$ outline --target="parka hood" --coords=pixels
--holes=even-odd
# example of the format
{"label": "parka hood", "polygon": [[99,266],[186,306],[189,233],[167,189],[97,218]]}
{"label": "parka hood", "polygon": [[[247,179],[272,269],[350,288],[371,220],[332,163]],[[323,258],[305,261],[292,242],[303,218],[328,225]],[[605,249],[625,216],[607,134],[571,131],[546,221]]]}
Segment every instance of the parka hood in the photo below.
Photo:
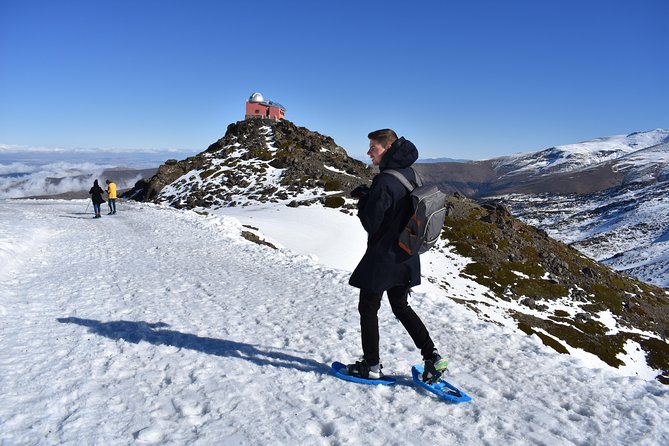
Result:
{"label": "parka hood", "polygon": [[381,160],[379,167],[380,170],[391,169],[406,168],[412,165],[418,158],[418,152],[415,146],[411,141],[407,140],[403,137],[401,137],[393,143]]}

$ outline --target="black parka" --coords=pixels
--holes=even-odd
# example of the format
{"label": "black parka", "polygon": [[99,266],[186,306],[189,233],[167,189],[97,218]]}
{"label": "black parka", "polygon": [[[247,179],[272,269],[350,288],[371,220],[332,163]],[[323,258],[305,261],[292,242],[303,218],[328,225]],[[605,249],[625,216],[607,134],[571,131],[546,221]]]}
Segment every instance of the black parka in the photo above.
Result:
{"label": "black parka", "polygon": [[93,187],[90,189],[89,194],[91,195],[92,201],[95,204],[101,204],[105,202],[105,201],[102,197],[103,192],[104,192],[100,186],[99,185],[97,180],[95,180],[94,183]]}
{"label": "black parka", "polygon": [[418,158],[418,152],[414,144],[403,138],[394,142],[384,155],[379,166],[381,172],[374,177],[368,194],[358,201],[358,216],[368,235],[367,248],[363,257],[351,276],[349,284],[355,287],[375,292],[382,292],[397,286],[406,286],[410,287],[420,284],[420,261],[418,255],[410,256],[398,246],[399,234],[408,221],[412,213],[411,199],[408,191],[397,178],[389,174],[382,174],[385,169],[394,169],[405,175],[410,181],[415,182],[415,176],[413,170],[409,168]]}

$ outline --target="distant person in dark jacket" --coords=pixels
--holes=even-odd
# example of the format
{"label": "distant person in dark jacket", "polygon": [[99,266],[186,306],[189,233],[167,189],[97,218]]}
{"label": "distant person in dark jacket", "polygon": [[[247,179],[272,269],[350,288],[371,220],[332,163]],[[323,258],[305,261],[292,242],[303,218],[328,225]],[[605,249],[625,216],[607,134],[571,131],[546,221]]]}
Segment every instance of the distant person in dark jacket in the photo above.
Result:
{"label": "distant person in dark jacket", "polygon": [[98,180],[96,179],[93,186],[89,192],[93,205],[95,213],[95,218],[101,218],[101,204],[105,202],[102,196],[104,192],[102,188],[98,185]]}
{"label": "distant person in dark jacket", "polygon": [[393,313],[403,325],[420,351],[425,363],[424,381],[437,381],[447,364],[440,356],[424,324],[407,302],[411,287],[420,284],[420,260],[418,255],[411,256],[398,246],[399,234],[410,218],[413,210],[409,192],[398,179],[389,174],[382,174],[385,169],[396,169],[415,184],[415,175],[410,166],[419,158],[415,145],[404,138],[398,138],[394,130],[384,129],[369,133],[370,143],[368,153],[374,166],[378,166],[381,173],[375,176],[370,187],[360,186],[352,191],[351,196],[358,199],[358,216],[368,235],[366,252],[350,278],[349,284],[360,289],[359,306],[363,355],[361,360],[347,366],[347,371],[351,375],[372,379],[380,379],[382,375],[379,354],[379,334],[377,314],[381,304],[383,292],[387,293]]}

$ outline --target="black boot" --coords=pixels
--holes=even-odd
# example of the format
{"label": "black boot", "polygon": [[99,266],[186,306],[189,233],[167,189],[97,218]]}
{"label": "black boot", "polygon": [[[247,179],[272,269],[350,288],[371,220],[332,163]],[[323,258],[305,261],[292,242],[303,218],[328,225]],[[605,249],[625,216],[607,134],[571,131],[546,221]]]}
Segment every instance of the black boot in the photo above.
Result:
{"label": "black boot", "polygon": [[357,376],[361,378],[370,379],[379,379],[383,378],[383,373],[381,372],[382,366],[381,364],[370,365],[365,359],[363,359],[352,364],[347,365],[347,373],[352,376]]}

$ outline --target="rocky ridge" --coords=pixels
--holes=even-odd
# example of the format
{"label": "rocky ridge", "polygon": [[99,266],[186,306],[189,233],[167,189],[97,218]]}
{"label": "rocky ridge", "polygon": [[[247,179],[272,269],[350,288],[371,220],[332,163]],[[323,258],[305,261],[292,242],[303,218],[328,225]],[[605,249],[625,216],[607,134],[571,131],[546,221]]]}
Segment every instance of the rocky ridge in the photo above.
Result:
{"label": "rocky ridge", "polygon": [[257,119],[250,119],[229,125],[224,137],[209,146],[204,152],[181,161],[169,160],[159,167],[158,172],[151,178],[138,182],[126,196],[141,201],[149,201],[165,203],[176,208],[201,209],[269,203],[279,203],[294,206],[318,201],[329,207],[353,207],[352,203],[345,198],[350,190],[363,183],[370,182],[374,172],[365,164],[352,158],[331,138],[298,126],[289,121],[272,121]]}
{"label": "rocky ridge", "polygon": [[[456,194],[449,201],[449,212],[442,235],[441,253],[446,253],[450,249],[471,260],[459,273],[486,287],[490,291],[475,297],[451,296],[452,299],[473,309],[482,319],[497,323],[499,319],[489,315],[495,313],[511,319],[518,328],[526,333],[538,335],[545,344],[562,353],[569,353],[571,349],[580,349],[596,356],[613,367],[623,366],[622,357],[630,354],[630,350],[639,349],[645,355],[647,364],[658,372],[657,380],[669,385],[669,292],[617,272],[585,256],[575,249],[548,236],[546,232],[524,223],[512,216],[506,207],[493,202],[480,204]],[[445,291],[449,289],[448,284],[442,284]]]}

